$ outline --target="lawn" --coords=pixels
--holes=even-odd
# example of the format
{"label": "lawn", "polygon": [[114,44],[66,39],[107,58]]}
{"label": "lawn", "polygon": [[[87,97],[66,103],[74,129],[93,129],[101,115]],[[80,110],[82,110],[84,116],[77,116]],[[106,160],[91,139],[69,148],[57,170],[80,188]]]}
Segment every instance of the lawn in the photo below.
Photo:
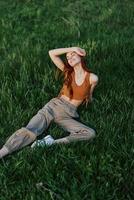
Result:
{"label": "lawn", "polygon": [[[94,100],[86,107],[82,105],[78,108],[81,121],[86,124],[95,128],[97,133],[95,138],[92,142],[88,141],[83,141],[66,145],[62,145],[40,148],[33,150],[28,146],[19,151],[0,160],[0,200],[53,200],[57,199],[66,200],[130,200],[134,199],[134,163],[133,161],[134,155],[134,70],[133,65],[134,61],[133,57],[134,53],[134,2],[131,0],[101,0],[75,0],[77,1],[51,0],[47,1],[43,0],[0,0],[0,110],[0,147],[4,144],[7,138],[18,129],[26,126],[29,121],[37,112],[41,108],[52,98],[57,96],[62,86],[62,79],[55,76],[59,72],[57,68],[51,60],[49,56],[48,51],[52,49],[77,46],[85,49],[87,54],[86,59],[87,67],[99,77],[99,82],[94,91],[93,96]],[[44,131],[43,135],[51,134],[55,138],[59,138],[66,134],[64,130],[56,124],[52,123],[47,131]],[[61,59],[65,59],[64,55],[61,55]]]}

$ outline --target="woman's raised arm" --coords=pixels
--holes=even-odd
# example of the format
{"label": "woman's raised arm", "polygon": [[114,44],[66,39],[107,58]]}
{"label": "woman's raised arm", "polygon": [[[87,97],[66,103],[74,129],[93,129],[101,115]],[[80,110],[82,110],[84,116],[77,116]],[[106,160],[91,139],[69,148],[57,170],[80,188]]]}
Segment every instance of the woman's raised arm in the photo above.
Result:
{"label": "woman's raised arm", "polygon": [[70,52],[71,51],[75,51],[76,47],[69,47],[67,48],[61,48],[49,50],[49,55],[54,64],[62,71],[64,70],[64,63],[60,57],[59,56],[59,55]]}

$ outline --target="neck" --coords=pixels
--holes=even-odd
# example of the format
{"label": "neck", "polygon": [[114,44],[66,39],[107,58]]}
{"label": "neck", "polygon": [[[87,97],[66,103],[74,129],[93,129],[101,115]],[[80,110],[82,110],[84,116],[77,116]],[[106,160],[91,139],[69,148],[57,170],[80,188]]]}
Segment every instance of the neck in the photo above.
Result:
{"label": "neck", "polygon": [[81,63],[78,63],[78,64],[74,66],[74,70],[75,74],[84,74],[85,71],[82,67]]}

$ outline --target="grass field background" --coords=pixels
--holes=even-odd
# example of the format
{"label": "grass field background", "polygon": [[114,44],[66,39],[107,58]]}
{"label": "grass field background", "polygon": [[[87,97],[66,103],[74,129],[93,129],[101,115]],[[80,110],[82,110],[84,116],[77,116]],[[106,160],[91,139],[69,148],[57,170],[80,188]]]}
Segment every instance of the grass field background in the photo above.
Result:
{"label": "grass field background", "polygon": [[[62,79],[56,79],[55,73],[57,69],[50,59],[48,52],[51,49],[77,46],[85,49],[87,53],[86,61],[88,68],[92,70],[99,78],[99,82],[93,94],[94,101],[86,107],[80,106],[78,110],[82,122],[95,128],[97,132],[96,138],[92,141],[72,143],[68,145],[59,145],[46,148],[40,148],[34,151],[29,147],[8,156],[0,161],[0,200],[49,200],[53,199],[72,200],[130,200],[134,199],[134,195],[133,191],[134,185],[134,150],[133,146],[134,142],[133,136],[134,128],[134,70],[133,66],[134,44],[134,2],[131,0],[114,0],[110,1],[106,0],[78,0],[80,1],[64,0],[13,0],[0,0],[0,110],[0,134],[1,146],[12,133],[21,127],[26,126],[29,121],[37,112],[41,108],[52,98],[57,96],[62,86]],[[59,138],[65,135],[64,131],[53,122],[45,134],[50,134],[55,138]],[[65,59],[64,54],[60,58]]]}

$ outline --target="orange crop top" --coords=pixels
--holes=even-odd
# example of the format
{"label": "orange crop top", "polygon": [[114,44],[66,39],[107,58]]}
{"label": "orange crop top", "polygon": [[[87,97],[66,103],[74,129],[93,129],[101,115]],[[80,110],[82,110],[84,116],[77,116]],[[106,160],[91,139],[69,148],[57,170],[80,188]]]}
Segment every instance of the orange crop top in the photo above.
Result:
{"label": "orange crop top", "polygon": [[[75,76],[74,70],[71,75],[72,75],[72,83],[73,95],[72,99],[79,100],[84,100],[87,95],[88,95],[90,91],[90,87],[91,85],[89,81],[89,78],[90,74],[88,71],[85,77],[85,80],[84,81],[80,86],[76,84],[74,74]],[[67,85],[63,84],[63,86],[60,91],[61,95],[60,96],[63,94],[64,95],[70,97],[69,95],[69,91],[68,90]]]}

